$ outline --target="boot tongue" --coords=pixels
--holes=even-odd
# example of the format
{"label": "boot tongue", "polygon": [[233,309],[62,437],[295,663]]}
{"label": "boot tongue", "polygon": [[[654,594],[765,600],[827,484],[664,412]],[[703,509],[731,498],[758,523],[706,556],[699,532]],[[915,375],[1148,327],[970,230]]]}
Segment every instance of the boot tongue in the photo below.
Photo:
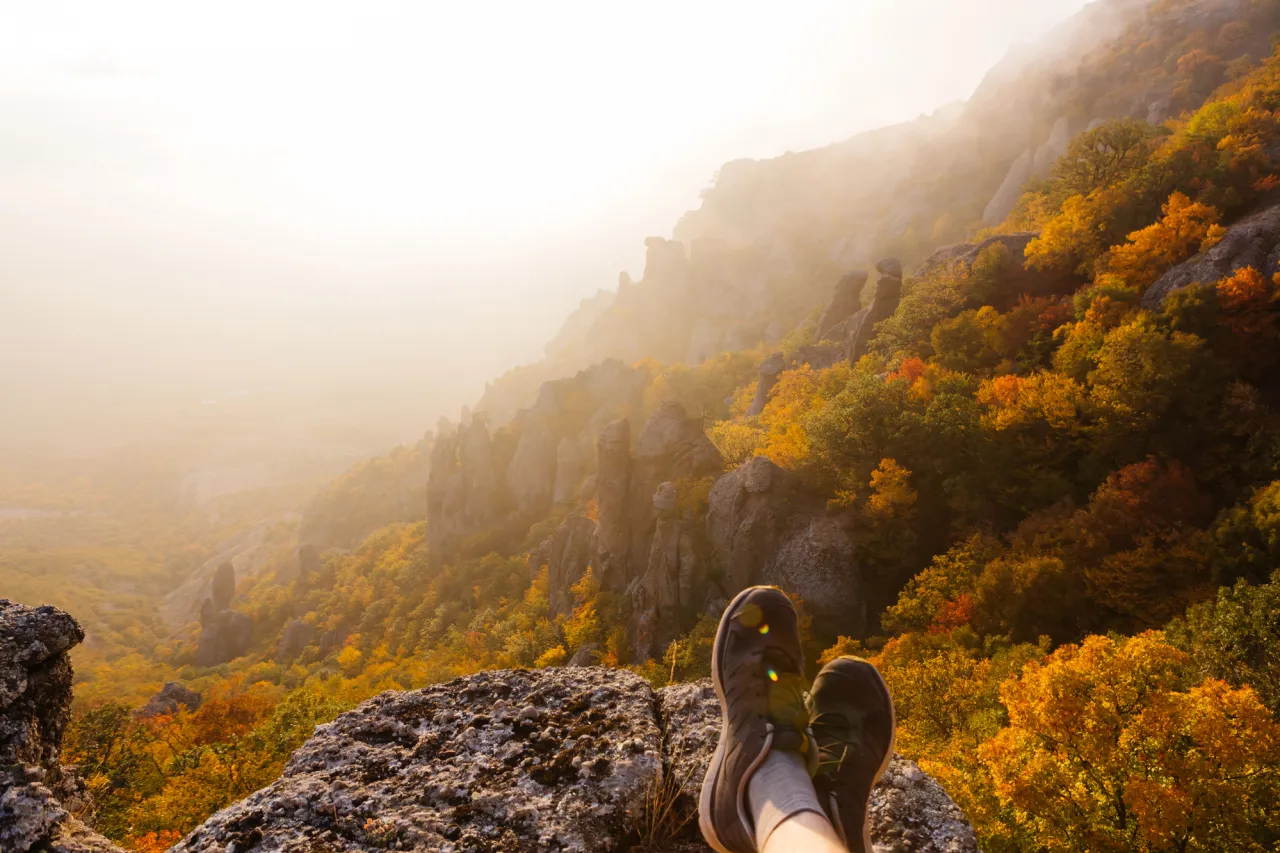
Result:
{"label": "boot tongue", "polygon": [[802,733],[809,724],[809,713],[805,701],[805,684],[797,662],[780,649],[768,649],[761,658],[765,676],[768,680],[768,715],[775,725],[775,737],[781,736],[784,729]]}

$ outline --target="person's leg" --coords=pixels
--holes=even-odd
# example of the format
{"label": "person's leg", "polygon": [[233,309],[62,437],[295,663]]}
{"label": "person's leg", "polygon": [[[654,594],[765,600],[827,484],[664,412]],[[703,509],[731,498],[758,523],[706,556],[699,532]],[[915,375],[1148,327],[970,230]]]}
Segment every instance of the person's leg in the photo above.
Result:
{"label": "person's leg", "polygon": [[824,816],[810,811],[805,811],[796,814],[779,824],[759,850],[763,853],[847,853],[847,848],[841,843],[832,826]]}
{"label": "person's leg", "polygon": [[823,812],[803,758],[795,752],[772,752],[751,777],[747,792],[748,803],[753,821],[755,846],[762,853],[846,853],[846,849]]}
{"label": "person's leg", "polygon": [[870,830],[870,798],[875,785],[885,771],[893,756],[895,720],[892,699],[885,681],[873,665],[859,657],[845,656],[828,663],[817,676],[811,688],[812,714],[811,730],[819,746],[819,771],[814,781],[818,797],[837,832],[845,839],[851,853],[872,853]]}
{"label": "person's leg", "polygon": [[802,833],[805,841],[796,851],[826,853],[829,848],[812,846],[823,838],[834,837],[828,824],[826,836],[806,831],[817,822],[826,823],[809,773],[818,763],[818,747],[810,732],[798,619],[791,601],[775,587],[752,587],[738,594],[724,612],[712,649],[712,680],[722,711],[720,740],[707,768],[699,800],[699,826],[709,846],[718,853],[757,853],[765,843],[774,851],[785,850],[771,837],[782,831],[784,839]]}

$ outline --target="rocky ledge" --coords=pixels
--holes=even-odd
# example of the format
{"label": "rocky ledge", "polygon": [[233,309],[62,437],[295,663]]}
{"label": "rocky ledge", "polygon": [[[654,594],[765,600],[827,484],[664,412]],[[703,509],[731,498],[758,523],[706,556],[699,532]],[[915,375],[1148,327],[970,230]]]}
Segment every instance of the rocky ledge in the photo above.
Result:
{"label": "rocky ledge", "polygon": [[[175,847],[175,851],[328,851],[332,853],[379,850],[546,851],[702,850],[693,813],[698,787],[718,735],[719,711],[709,682],[678,685],[656,691],[631,672],[599,668],[490,671],[417,691],[381,694],[323,727],[292,757],[281,780],[215,815]],[[873,795],[873,838],[878,852],[977,853],[972,829],[942,789],[911,762],[897,757]]]}
{"label": "rocky ledge", "polygon": [[[379,850],[466,851],[704,851],[694,817],[697,792],[718,735],[719,709],[709,681],[654,689],[625,669],[584,668],[490,671],[417,691],[382,694],[322,727],[295,753],[277,782],[216,814],[174,847],[170,853],[362,852]],[[66,652],[84,637],[75,619],[51,607],[31,609],[0,598],[0,852],[120,853],[119,849],[74,818],[84,792],[71,770],[60,765],[59,750],[71,703],[71,666]],[[896,757],[873,796],[873,838],[877,853],[977,853],[973,830],[942,789],[911,762]]]}
{"label": "rocky ledge", "polygon": [[120,853],[119,849],[83,825],[68,812],[84,794],[74,775],[61,766],[59,754],[63,731],[70,717],[72,670],[67,651],[84,639],[83,630],[73,617],[52,607],[29,608],[0,598],[0,851],[55,853]]}

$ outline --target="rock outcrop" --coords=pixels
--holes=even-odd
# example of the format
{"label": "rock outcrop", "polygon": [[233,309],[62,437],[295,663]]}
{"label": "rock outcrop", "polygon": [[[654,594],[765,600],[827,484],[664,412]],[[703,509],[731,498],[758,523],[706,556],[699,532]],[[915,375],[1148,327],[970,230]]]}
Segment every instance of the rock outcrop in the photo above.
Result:
{"label": "rock outcrop", "polygon": [[231,609],[235,588],[235,569],[229,561],[219,566],[213,578],[210,598],[205,599],[200,612],[201,630],[196,658],[196,663],[201,666],[213,666],[230,661],[246,653],[252,638],[253,623],[248,615]]}
{"label": "rock outcrop", "polygon": [[632,467],[630,422],[622,418],[606,426],[599,436],[595,491],[597,496],[598,525],[596,563],[599,569],[599,581],[604,589],[622,591],[628,582],[627,559],[630,550],[629,489]]}
{"label": "rock outcrop", "polygon": [[[414,692],[382,694],[320,729],[293,756],[279,781],[208,819],[174,848],[174,853],[312,850],[351,853],[373,849],[530,852],[552,850],[609,853],[651,842],[654,850],[705,850],[692,817],[702,777],[718,737],[719,709],[708,681],[653,691],[645,681],[626,671],[596,668],[490,671]],[[872,837],[877,847],[906,853],[976,853],[973,831],[940,787],[910,762],[896,758],[872,797]],[[666,778],[674,798],[673,837],[644,838],[646,798]]]}
{"label": "rock outcrop", "polygon": [[579,581],[591,565],[596,545],[596,523],[583,514],[574,514],[565,520],[540,547],[540,558],[546,561],[551,613],[558,615],[567,615],[572,611],[573,601],[570,592],[573,585]]}
{"label": "rock outcrop", "polygon": [[183,709],[191,711],[197,710],[203,702],[201,694],[186,687],[180,683],[171,681],[165,683],[160,691],[150,698],[148,702],[133,712],[133,716],[144,719],[164,714],[173,714]]}
{"label": "rock outcrop", "polygon": [[533,406],[518,412],[507,426],[491,432],[485,412],[475,412],[469,425],[457,428],[442,421],[433,451],[427,493],[428,538],[433,561],[447,561],[457,557],[468,538],[503,527],[523,533],[530,523],[546,516],[554,505],[568,504],[581,494],[584,481],[594,473],[597,438],[606,425],[621,416],[635,415],[648,374],[615,360],[606,360],[570,378],[543,383]]}
{"label": "rock outcrop", "polygon": [[902,266],[896,258],[881,260],[875,267],[879,276],[871,304],[850,317],[846,324],[845,339],[846,358],[854,365],[867,352],[875,333],[875,326],[895,312],[902,296]]}
{"label": "rock outcrop", "polygon": [[774,353],[762,362],[759,369],[759,377],[756,391],[752,401],[746,413],[749,416],[757,416],[763,411],[768,402],[769,395],[776,383],[779,375],[786,369],[786,361],[782,353]]}
{"label": "rock outcrop", "polygon": [[860,269],[843,276],[837,284],[831,300],[821,314],[816,328],[814,340],[819,342],[830,339],[835,340],[843,339],[837,330],[849,317],[861,308],[861,296],[868,279],[868,274]]}
{"label": "rock outcrop", "polygon": [[1228,228],[1220,241],[1208,250],[1168,271],[1147,289],[1142,298],[1143,307],[1156,310],[1171,293],[1197,283],[1212,284],[1244,267],[1252,267],[1269,279],[1280,270],[1280,204],[1274,204],[1243,218]]}
{"label": "rock outcrop", "polygon": [[0,598],[0,850],[18,853],[121,853],[119,849],[75,819],[61,799],[70,803],[84,795],[73,774],[62,768],[59,754],[64,729],[69,720],[72,695],[72,668],[67,652],[84,639],[84,632],[74,618],[52,607],[29,608]]}
{"label": "rock outcrop", "polygon": [[713,557],[727,594],[754,584],[773,584],[800,594],[818,625],[846,635],[862,636],[868,627],[867,590],[857,566],[853,539],[840,519],[828,513],[822,500],[806,493],[796,477],[763,457],[757,457],[717,481],[709,496],[707,531]]}

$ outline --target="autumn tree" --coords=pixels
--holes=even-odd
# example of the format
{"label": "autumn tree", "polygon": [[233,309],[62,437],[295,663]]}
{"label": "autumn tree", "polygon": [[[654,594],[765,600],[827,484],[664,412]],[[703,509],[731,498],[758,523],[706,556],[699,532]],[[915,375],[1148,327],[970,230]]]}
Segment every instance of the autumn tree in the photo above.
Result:
{"label": "autumn tree", "polygon": [[1058,649],[1045,662],[1029,662],[1020,678],[1004,683],[1001,695],[1010,725],[981,746],[979,755],[991,774],[1000,799],[1018,810],[1020,820],[1033,829],[1037,843],[1046,850],[1097,853],[1140,851],[1261,851],[1278,815],[1273,786],[1280,782],[1280,728],[1250,688],[1232,688],[1220,681],[1191,682],[1189,656],[1170,645],[1159,632],[1150,632],[1124,641],[1098,636]]}
{"label": "autumn tree", "polygon": [[1218,224],[1220,212],[1212,206],[1194,201],[1181,192],[1174,192],[1162,209],[1163,217],[1152,225],[1129,234],[1126,243],[1113,248],[1106,262],[1108,270],[1135,287],[1144,288],[1153,283],[1162,273],[1198,252],[1209,248],[1222,238],[1224,231]]}
{"label": "autumn tree", "polygon": [[1079,134],[1072,139],[1066,151],[1055,164],[1051,174],[1051,187],[1061,199],[1075,195],[1087,196],[1096,190],[1105,188],[1135,172],[1147,162],[1157,130],[1147,122],[1137,119],[1115,119]]}

